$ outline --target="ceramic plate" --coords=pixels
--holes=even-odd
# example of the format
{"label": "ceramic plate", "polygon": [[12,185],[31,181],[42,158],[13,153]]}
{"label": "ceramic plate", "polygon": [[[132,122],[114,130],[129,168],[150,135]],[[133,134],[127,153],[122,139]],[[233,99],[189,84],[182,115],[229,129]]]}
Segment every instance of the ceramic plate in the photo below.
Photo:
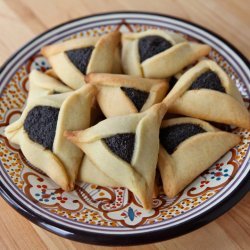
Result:
{"label": "ceramic plate", "polygon": [[244,99],[246,106],[249,106],[250,92],[249,94],[250,71],[248,62],[232,45],[211,32],[199,26],[186,21],[171,17],[150,13],[126,12],[118,12],[90,16],[74,20],[54,28],[40,35],[23,47],[7,61],[1,69],[0,76],[0,177],[1,184],[0,191],[3,198],[22,214],[35,223],[52,232],[71,239],[96,244],[117,245],[142,244],[171,238],[188,232],[205,224],[221,215],[239,201],[248,190],[248,184],[250,169],[249,158],[250,130],[236,128],[232,132],[238,134],[243,138],[241,143],[226,154],[188,186],[185,190],[173,199],[168,199],[163,194],[153,201],[154,210],[147,212],[143,210],[138,201],[127,189],[121,188],[114,189],[82,183],[77,183],[75,191],[68,193],[59,188],[46,176],[39,172],[27,161],[18,147],[8,142],[3,132],[6,126],[18,118],[23,110],[28,93],[28,75],[32,68],[44,71],[49,67],[48,62],[38,53],[43,46],[71,38],[82,36],[90,36],[101,35],[116,30],[123,32],[137,32],[149,29],[157,29],[172,30],[183,35],[189,40],[199,41],[210,45],[213,49],[209,55],[211,59],[217,62],[235,82]]}

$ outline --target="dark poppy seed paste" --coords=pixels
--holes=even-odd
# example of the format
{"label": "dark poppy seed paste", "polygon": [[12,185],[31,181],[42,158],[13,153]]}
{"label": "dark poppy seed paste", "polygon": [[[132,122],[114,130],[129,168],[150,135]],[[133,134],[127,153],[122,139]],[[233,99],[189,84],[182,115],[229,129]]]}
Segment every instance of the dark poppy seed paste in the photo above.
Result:
{"label": "dark poppy seed paste", "polygon": [[172,44],[161,36],[148,36],[144,37],[139,40],[139,45],[138,43],[139,48],[140,62],[142,62],[151,57],[172,47]]}
{"label": "dark poppy seed paste", "polygon": [[171,154],[175,151],[179,144],[190,137],[200,133],[206,132],[205,130],[198,125],[189,123],[182,123],[184,124],[179,124],[167,127],[160,130],[160,142],[162,146],[166,149],[169,154]]}
{"label": "dark poppy seed paste", "polygon": [[46,149],[48,149],[52,151],[53,145],[56,129],[59,111],[60,109],[48,106],[37,106],[30,110],[24,122],[24,129],[27,133],[29,137],[32,141],[36,142],[43,146]]}
{"label": "dark poppy seed paste", "polygon": [[210,70],[208,71],[207,71],[202,74],[194,81],[189,89],[191,90],[194,89],[201,89],[203,88],[210,89],[225,93],[225,90],[221,83],[220,79],[215,72],[214,72]]}
{"label": "dark poppy seed paste", "polygon": [[137,109],[139,111],[140,111],[148,98],[149,94],[148,92],[139,90],[138,89],[123,87],[121,87],[121,89],[126,95],[133,103]]}
{"label": "dark poppy seed paste", "polygon": [[132,158],[134,149],[135,138],[135,134],[133,133],[122,133],[124,134],[119,134],[105,138],[103,140],[107,146],[108,146],[111,151],[125,161],[129,163],[131,163]]}
{"label": "dark poppy seed paste", "polygon": [[83,48],[66,51],[66,53],[71,62],[84,74],[86,74],[87,67],[93,50],[95,48],[92,46],[84,48]]}

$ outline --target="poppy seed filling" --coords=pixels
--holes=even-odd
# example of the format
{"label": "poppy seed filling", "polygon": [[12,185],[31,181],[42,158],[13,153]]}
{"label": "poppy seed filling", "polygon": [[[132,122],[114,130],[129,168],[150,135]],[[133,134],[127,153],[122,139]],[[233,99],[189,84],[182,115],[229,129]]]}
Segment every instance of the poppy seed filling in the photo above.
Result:
{"label": "poppy seed filling", "polygon": [[91,46],[89,47],[77,49],[69,50],[65,52],[68,57],[70,60],[76,67],[79,70],[84,74],[86,74],[88,64],[92,53],[94,48],[95,47]]}
{"label": "poppy seed filling", "polygon": [[111,151],[125,161],[129,163],[131,163],[132,158],[133,156],[135,140],[135,134],[133,133],[125,133],[121,134],[116,134],[116,135],[105,138],[102,139],[107,146],[108,146]]}
{"label": "poppy seed filling", "polygon": [[140,111],[147,100],[149,95],[149,93],[145,91],[138,90],[138,89],[123,87],[121,87],[121,89],[126,95],[133,103],[138,111]]}
{"label": "poppy seed filling", "polygon": [[165,148],[168,153],[171,154],[176,150],[179,144],[187,139],[192,136],[197,135],[197,134],[206,132],[205,130],[198,125],[189,123],[184,123],[182,124],[178,124],[166,127],[167,128],[162,128],[160,131],[160,141],[161,145]]}
{"label": "poppy seed filling", "polygon": [[52,151],[53,145],[56,129],[58,119],[58,115],[60,110],[61,109],[48,106],[37,106],[30,110],[24,122],[24,129],[28,135],[29,138],[33,141],[38,143],[44,147],[46,149],[48,149]]}
{"label": "poppy seed filling", "polygon": [[220,79],[214,71],[208,70],[202,74],[194,81],[189,89],[191,90],[196,89],[200,89],[204,88],[214,90],[225,93],[225,89],[222,85]]}
{"label": "poppy seed filling", "polygon": [[155,36],[147,36],[140,39],[138,44],[139,48],[140,62],[142,62],[151,57],[172,47],[172,44],[161,36],[157,36],[153,35]]}

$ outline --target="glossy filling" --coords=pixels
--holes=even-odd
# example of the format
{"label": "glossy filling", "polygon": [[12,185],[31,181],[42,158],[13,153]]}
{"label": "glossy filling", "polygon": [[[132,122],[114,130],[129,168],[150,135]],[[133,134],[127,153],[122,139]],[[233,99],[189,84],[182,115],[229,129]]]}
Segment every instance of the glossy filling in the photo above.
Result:
{"label": "glossy filling", "polygon": [[132,158],[134,150],[135,138],[135,134],[133,133],[122,133],[124,134],[119,134],[105,138],[103,140],[107,146],[108,146],[111,151],[125,161],[129,163],[131,163]]}
{"label": "glossy filling", "polygon": [[165,148],[168,153],[171,154],[175,151],[180,143],[184,141],[190,137],[200,133],[202,133],[206,132],[205,130],[198,125],[189,123],[182,123],[184,124],[180,124],[169,126],[160,130],[160,141],[161,145]]}
{"label": "glossy filling", "polygon": [[86,74],[88,64],[92,53],[94,48],[95,47],[91,46],[89,47],[83,48],[66,51],[66,53],[71,62],[76,66],[78,70],[79,70],[84,74]]}
{"label": "glossy filling", "polygon": [[208,70],[202,74],[194,81],[189,89],[191,90],[196,89],[202,89],[202,88],[215,90],[221,92],[225,93],[225,89],[222,85],[220,79],[214,71]]}
{"label": "glossy filling", "polygon": [[149,94],[148,92],[139,90],[138,89],[123,87],[121,87],[121,89],[126,95],[133,103],[137,109],[139,111],[140,111],[148,98]]}
{"label": "glossy filling", "polygon": [[48,106],[37,106],[30,110],[24,122],[24,129],[27,133],[29,137],[32,141],[36,142],[41,145],[46,149],[48,149],[52,151],[54,139],[55,136],[58,117],[59,111],[60,109]]}
{"label": "glossy filling", "polygon": [[163,38],[164,37],[153,35],[155,36],[148,36],[144,37],[139,40],[139,48],[140,62],[142,62],[151,57],[157,54],[162,52],[171,47],[172,47],[172,44],[168,41]]}

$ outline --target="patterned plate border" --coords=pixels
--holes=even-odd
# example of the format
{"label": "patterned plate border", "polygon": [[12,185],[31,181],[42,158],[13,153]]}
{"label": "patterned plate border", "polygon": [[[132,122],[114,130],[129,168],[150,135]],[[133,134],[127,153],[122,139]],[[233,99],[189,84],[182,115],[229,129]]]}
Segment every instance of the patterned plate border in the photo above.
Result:
{"label": "patterned plate border", "polygon": [[[221,201],[215,205],[209,206],[205,213],[201,213],[196,216],[195,214],[189,220],[167,228],[162,227],[161,229],[154,230],[150,230],[147,232],[136,233],[132,232],[128,234],[104,234],[88,231],[84,231],[70,228],[57,222],[47,218],[34,212],[31,206],[25,205],[13,195],[4,183],[2,174],[0,177],[0,193],[6,201],[23,215],[35,223],[48,230],[55,233],[70,239],[96,244],[111,245],[122,245],[143,244],[172,238],[191,231],[213,220],[225,212],[237,203],[249,190],[249,184],[250,172],[249,170],[241,176],[240,181],[234,190],[230,192],[224,193]],[[18,51],[4,64],[0,70],[0,74],[2,74],[9,63],[26,48],[33,44],[35,45],[37,40],[47,34],[59,29],[64,26],[82,20],[98,17],[104,17],[119,16],[120,20],[124,16],[134,19],[145,18],[150,21],[151,25],[158,18],[165,18],[169,20],[178,21],[199,29],[199,31],[203,30],[206,34],[218,39],[223,43],[227,45],[234,53],[240,59],[241,63],[237,65],[240,71],[245,69],[249,70],[250,66],[247,60],[236,48],[219,36],[208,30],[200,26],[181,19],[156,13],[136,12],[111,12],[88,16],[70,21],[55,27],[43,33],[25,45]],[[245,161],[245,168],[249,167],[249,161]],[[243,81],[249,83],[249,81],[246,77]],[[0,90],[4,85],[0,84]],[[159,26],[159,22],[155,25]],[[49,42],[46,39],[46,44]]]}

